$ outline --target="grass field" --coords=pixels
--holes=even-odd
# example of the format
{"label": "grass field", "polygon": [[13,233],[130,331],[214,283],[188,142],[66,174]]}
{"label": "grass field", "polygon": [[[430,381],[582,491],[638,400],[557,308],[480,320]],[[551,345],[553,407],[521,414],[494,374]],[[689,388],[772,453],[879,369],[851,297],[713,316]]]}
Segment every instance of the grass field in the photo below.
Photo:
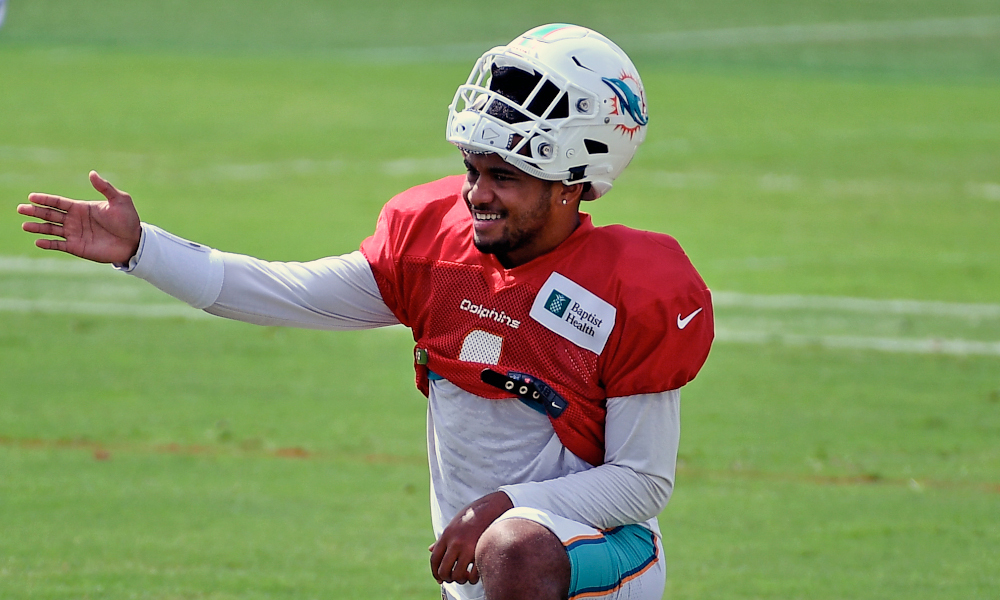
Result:
{"label": "grass field", "polygon": [[430,531],[424,436],[425,401],[412,384],[409,334],[396,329],[342,334],[259,328],[204,316],[123,275],[35,249],[13,209],[33,190],[94,199],[85,174],[95,168],[134,196],[143,219],[205,244],[277,260],[306,259],[356,250],[387,198],[411,185],[462,170],[456,151],[443,141],[445,107],[480,52],[542,22],[568,21],[596,27],[630,50],[647,86],[652,121],[647,142],[609,197],[588,206],[598,224],[617,222],[670,233],[680,240],[716,294],[719,340],[704,371],[684,392],[684,430],[676,492],[662,518],[670,599],[992,599],[1000,596],[1000,7],[993,1],[771,1],[506,3],[502,11],[455,2],[209,2],[129,3],[122,0],[12,1],[0,37],[0,486],[0,599],[24,598],[389,598],[430,600],[439,596],[426,565]]}

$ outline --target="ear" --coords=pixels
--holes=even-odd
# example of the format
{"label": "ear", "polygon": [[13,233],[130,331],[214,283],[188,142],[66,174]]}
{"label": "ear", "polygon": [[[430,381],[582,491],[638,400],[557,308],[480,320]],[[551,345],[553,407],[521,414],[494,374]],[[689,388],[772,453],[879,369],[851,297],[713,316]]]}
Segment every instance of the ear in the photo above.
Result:
{"label": "ear", "polygon": [[581,198],[583,192],[584,184],[580,183],[569,185],[558,181],[556,192],[557,202],[560,204],[565,205],[578,204]]}

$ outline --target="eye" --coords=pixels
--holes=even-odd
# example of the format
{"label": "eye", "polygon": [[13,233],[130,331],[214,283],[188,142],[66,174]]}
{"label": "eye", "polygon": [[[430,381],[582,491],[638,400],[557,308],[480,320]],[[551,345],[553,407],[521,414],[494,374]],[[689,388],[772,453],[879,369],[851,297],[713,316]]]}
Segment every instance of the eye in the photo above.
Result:
{"label": "eye", "polygon": [[496,182],[517,182],[520,178],[518,173],[505,169],[497,169],[492,171],[491,170],[491,175]]}

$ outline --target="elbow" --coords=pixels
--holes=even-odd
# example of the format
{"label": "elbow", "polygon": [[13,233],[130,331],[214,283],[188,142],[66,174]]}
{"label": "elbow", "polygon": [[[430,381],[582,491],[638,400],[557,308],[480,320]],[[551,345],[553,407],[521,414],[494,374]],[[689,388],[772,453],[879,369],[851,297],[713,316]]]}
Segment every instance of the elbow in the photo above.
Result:
{"label": "elbow", "polygon": [[655,511],[650,517],[658,515],[666,508],[672,494],[673,486],[673,480],[669,478],[652,475],[645,476],[649,490],[649,495],[652,506],[651,508]]}
{"label": "elbow", "polygon": [[631,507],[629,517],[625,522],[642,522],[658,516],[666,507],[673,491],[673,479],[662,476],[630,470],[632,481],[629,506]]}

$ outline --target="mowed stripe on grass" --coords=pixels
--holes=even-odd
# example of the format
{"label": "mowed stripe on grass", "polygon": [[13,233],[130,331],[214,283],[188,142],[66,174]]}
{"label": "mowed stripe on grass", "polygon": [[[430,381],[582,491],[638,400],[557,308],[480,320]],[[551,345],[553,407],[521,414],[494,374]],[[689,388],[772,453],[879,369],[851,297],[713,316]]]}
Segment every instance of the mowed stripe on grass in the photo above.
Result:
{"label": "mowed stripe on grass", "polygon": [[[130,455],[231,456],[251,459],[266,458],[305,460],[341,460],[369,464],[399,464],[422,465],[425,459],[416,457],[375,453],[348,453],[306,449],[300,446],[264,447],[254,443],[208,444],[157,443],[151,444],[116,441],[112,442],[84,439],[22,439],[0,436],[0,447],[40,451],[71,451],[91,453],[95,461],[112,460],[117,454]],[[926,489],[971,491],[992,494],[1000,494],[1000,482],[967,481],[934,479],[923,477],[888,477],[871,474],[847,475],[810,473],[776,472],[742,468],[719,469],[707,469],[680,464],[677,471],[687,477],[735,479],[799,483],[834,486],[871,486],[904,487],[919,491]]]}

